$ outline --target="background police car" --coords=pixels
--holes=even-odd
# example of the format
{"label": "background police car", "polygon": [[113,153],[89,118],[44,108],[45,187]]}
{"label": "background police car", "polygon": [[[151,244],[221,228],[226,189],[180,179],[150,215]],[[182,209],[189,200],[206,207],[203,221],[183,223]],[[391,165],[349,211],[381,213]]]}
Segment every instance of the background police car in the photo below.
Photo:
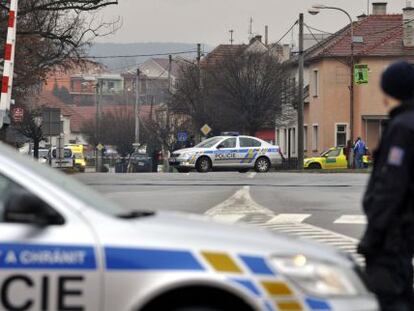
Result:
{"label": "background police car", "polygon": [[217,136],[204,141],[192,148],[178,150],[173,153],[170,159],[170,164],[175,167],[181,172],[187,172],[194,168],[199,172],[207,172],[213,169],[227,168],[236,169],[242,173],[254,168],[257,172],[265,172],[269,171],[271,167],[282,163],[282,156],[279,147],[270,144],[257,138],[248,136]]}
{"label": "background police car", "polygon": [[261,231],[214,224],[203,218],[159,213],[125,212],[66,176],[16,155],[13,151],[0,145],[0,298],[0,310],[61,311],[67,310],[110,311],[207,311],[336,310],[377,310],[376,301],[367,291],[355,272],[353,263],[335,251]]}

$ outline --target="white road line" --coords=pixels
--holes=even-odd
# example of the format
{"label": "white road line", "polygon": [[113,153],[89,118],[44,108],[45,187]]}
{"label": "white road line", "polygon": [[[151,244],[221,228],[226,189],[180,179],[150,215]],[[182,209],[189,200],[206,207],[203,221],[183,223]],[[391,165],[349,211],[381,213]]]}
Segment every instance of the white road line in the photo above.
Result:
{"label": "white road line", "polygon": [[250,173],[248,174],[248,178],[253,178],[258,174],[255,172]]}
{"label": "white road line", "polygon": [[343,215],[333,222],[336,224],[360,224],[364,225],[367,224],[366,216],[362,215]]}
{"label": "white road line", "polygon": [[311,214],[279,214],[271,219],[268,223],[269,224],[276,224],[283,223],[281,224],[292,223],[301,223],[305,220],[311,216]]}
{"label": "white road line", "polygon": [[[245,186],[228,199],[220,204],[207,211],[206,214],[216,220],[223,221],[228,223],[243,222],[250,225],[297,237],[303,239],[319,242],[325,244],[352,255],[359,263],[363,263],[362,257],[356,254],[356,247],[358,240],[345,235],[302,222],[311,216],[311,214],[281,214],[277,215],[272,211],[260,205],[253,200],[250,194],[250,187]],[[264,216],[260,222],[260,214]]]}
{"label": "white road line", "polygon": [[260,205],[253,201],[250,194],[250,186],[245,186],[228,199],[225,201],[207,211],[205,215],[209,216],[216,220],[222,219],[227,222],[237,222],[242,218],[248,215],[253,214],[262,214],[272,216],[275,214],[272,211]]}
{"label": "white road line", "polygon": [[242,219],[240,218],[246,217],[243,215],[235,215],[229,214],[231,215],[217,215],[211,216],[212,219],[218,222],[230,224],[233,224]]}

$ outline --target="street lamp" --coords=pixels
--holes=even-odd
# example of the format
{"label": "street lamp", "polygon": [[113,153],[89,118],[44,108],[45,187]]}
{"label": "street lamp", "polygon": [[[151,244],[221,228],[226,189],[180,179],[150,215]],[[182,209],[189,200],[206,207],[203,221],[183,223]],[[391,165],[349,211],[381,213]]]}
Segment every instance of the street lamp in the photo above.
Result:
{"label": "street lamp", "polygon": [[326,9],[339,11],[347,15],[350,21],[351,34],[351,43],[350,76],[350,139],[352,143],[354,140],[354,66],[355,62],[354,57],[354,27],[352,18],[350,14],[342,8],[323,5],[314,5],[307,11],[312,15],[316,15],[320,13],[320,11]]}

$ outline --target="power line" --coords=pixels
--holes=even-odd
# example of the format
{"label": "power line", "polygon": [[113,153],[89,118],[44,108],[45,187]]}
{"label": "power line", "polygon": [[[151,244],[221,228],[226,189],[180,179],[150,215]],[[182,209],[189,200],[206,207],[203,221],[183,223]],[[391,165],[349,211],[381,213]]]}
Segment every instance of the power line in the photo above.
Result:
{"label": "power line", "polygon": [[308,25],[308,24],[305,23],[305,26],[309,29],[311,29],[318,32],[325,34],[333,35],[333,33],[322,30],[319,29]]}
{"label": "power line", "polygon": [[[395,26],[382,30],[380,30],[369,33],[363,34],[366,36],[370,36],[387,32],[397,29],[401,29],[402,28],[407,24],[414,22],[414,19],[409,19],[411,20],[408,20],[399,25]],[[306,24],[305,24],[308,29],[310,28],[310,29],[323,33],[333,35],[340,35],[338,32],[334,33],[330,33],[330,32],[312,27]]]}
{"label": "power line", "polygon": [[280,43],[291,31],[298,23],[298,20],[295,21],[295,22],[283,36],[274,44],[276,44]]}
{"label": "power line", "polygon": [[[313,37],[315,41],[316,41],[318,45],[321,45],[322,41],[319,40],[312,31],[310,27],[306,24],[304,24],[310,33]],[[336,57],[332,55],[334,58],[335,59],[339,62],[348,66],[349,64],[341,59],[341,58]]]}
{"label": "power line", "polygon": [[190,50],[188,51],[173,52],[163,53],[146,54],[128,55],[122,55],[102,56],[88,56],[82,57],[80,58],[91,59],[105,59],[124,58],[129,58],[146,57],[161,56],[176,55],[185,54],[196,53],[198,52],[194,50]]}

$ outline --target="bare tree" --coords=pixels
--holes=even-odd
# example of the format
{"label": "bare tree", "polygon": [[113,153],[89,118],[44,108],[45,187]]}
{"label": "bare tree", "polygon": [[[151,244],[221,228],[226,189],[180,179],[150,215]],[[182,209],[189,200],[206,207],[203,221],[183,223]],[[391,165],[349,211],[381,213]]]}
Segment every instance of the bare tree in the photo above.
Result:
{"label": "bare tree", "polygon": [[96,146],[100,143],[116,146],[117,150],[120,155],[125,156],[133,152],[134,133],[135,125],[135,120],[131,111],[128,107],[119,107],[119,108],[102,114],[101,123],[101,127],[98,137],[98,133],[95,120],[89,120],[84,123],[82,127],[82,132],[85,133],[87,141],[92,145]]}
{"label": "bare tree", "polygon": [[30,105],[26,105],[22,121],[14,124],[15,129],[20,133],[31,140],[33,143],[33,147],[34,157],[38,159],[39,153],[39,147],[40,143],[44,138],[42,130],[41,122],[42,112],[41,108],[34,107]]}
{"label": "bare tree", "polygon": [[222,105],[229,107],[238,113],[243,132],[253,135],[261,128],[265,127],[273,127],[276,114],[281,106],[284,83],[286,79],[287,75],[283,67],[276,58],[268,53],[252,53],[241,50],[234,55],[227,56],[220,62],[211,69],[210,73],[213,78],[214,84],[213,94],[215,99],[220,101]]}
{"label": "bare tree", "polygon": [[287,73],[284,66],[273,56],[268,53],[248,52],[243,48],[234,53],[224,56],[218,63],[205,66],[201,71],[195,66],[183,68],[176,93],[173,97],[173,108],[180,108],[191,116],[198,130],[205,122],[217,131],[223,131],[234,130],[253,135],[262,127],[270,128],[274,126],[275,118],[280,109],[284,97],[288,93],[294,94],[294,89],[286,88]]}
{"label": "bare tree", "polygon": [[[115,0],[96,0],[92,1],[78,0],[20,0],[19,5],[17,32],[16,58],[14,91],[15,97],[23,96],[45,78],[46,73],[57,65],[68,67],[72,65],[81,63],[89,45],[96,37],[112,33],[118,25],[117,21],[107,22],[99,19],[92,13],[104,7],[117,4]],[[0,30],[5,33],[7,22],[8,6],[4,0],[0,4]],[[4,45],[5,36],[0,41],[0,46]],[[3,57],[3,50],[0,49],[0,58]]]}
{"label": "bare tree", "polygon": [[148,145],[156,145],[161,146],[163,150],[172,152],[176,148],[178,141],[177,142],[178,132],[183,131],[192,132],[191,123],[188,115],[179,113],[176,111],[171,111],[167,105],[162,105],[161,107],[157,107],[147,118],[141,120],[143,131],[142,141]]}

